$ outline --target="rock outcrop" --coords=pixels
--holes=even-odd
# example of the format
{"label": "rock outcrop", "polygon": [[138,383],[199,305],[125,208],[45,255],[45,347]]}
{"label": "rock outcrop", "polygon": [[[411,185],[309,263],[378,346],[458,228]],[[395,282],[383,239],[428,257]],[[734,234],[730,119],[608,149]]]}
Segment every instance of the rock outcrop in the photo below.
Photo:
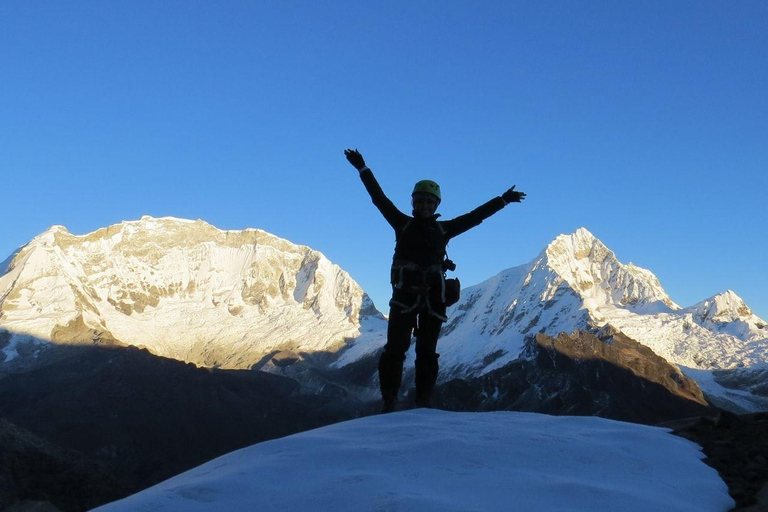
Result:
{"label": "rock outcrop", "polygon": [[516,410],[554,414],[591,415],[640,423],[653,424],[674,419],[714,413],[696,383],[649,349],[619,333],[602,332],[597,335],[579,330],[569,335],[562,333],[555,338],[541,333],[528,339],[523,358],[482,376],[467,380],[455,379],[438,387],[438,403],[451,410]]}

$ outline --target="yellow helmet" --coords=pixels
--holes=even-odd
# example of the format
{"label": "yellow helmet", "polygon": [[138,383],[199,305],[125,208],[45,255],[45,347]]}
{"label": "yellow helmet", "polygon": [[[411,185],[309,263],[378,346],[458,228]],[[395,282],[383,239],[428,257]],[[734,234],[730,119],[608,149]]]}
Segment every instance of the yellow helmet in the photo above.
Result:
{"label": "yellow helmet", "polygon": [[421,193],[428,194],[436,196],[438,205],[441,201],[441,195],[440,186],[435,182],[431,180],[421,180],[415,184],[412,194],[412,198],[416,194]]}

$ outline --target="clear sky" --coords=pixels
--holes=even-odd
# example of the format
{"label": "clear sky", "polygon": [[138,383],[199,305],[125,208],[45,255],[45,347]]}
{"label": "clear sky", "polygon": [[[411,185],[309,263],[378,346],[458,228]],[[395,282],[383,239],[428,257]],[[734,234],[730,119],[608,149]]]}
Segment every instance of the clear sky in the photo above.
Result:
{"label": "clear sky", "polygon": [[725,1],[371,2],[303,1],[74,1],[3,0],[0,9],[0,260],[53,224],[65,225],[74,235],[145,215],[202,219],[222,229],[259,228],[322,252],[352,275],[385,313],[394,234],[370,201],[342,149],[358,147],[390,197],[407,213],[413,182],[429,177],[442,185],[444,201],[439,210],[447,218],[462,214],[515,184],[529,196],[523,205],[512,205],[449,245],[464,286],[475,284],[507,268],[529,262],[556,236],[586,226],[622,260],[652,270],[675,302],[685,307],[731,288],[762,318],[768,319],[766,170],[768,166],[768,2],[760,0]]}

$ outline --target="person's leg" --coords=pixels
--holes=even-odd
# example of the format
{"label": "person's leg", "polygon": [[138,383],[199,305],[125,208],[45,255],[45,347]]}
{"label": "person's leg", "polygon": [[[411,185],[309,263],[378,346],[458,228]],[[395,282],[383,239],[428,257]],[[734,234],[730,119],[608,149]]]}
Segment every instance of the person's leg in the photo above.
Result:
{"label": "person's leg", "polygon": [[421,407],[430,407],[432,393],[437,379],[439,368],[438,360],[439,356],[436,352],[436,346],[443,321],[425,312],[420,315],[417,333],[415,366],[416,370],[415,382],[416,386],[416,406]]}
{"label": "person's leg", "polygon": [[411,337],[415,322],[416,314],[412,312],[404,313],[397,307],[391,307],[389,316],[387,336],[387,342],[380,358],[378,367],[380,386],[384,412],[389,412],[395,410],[397,406],[397,399],[402,380],[403,366],[407,351],[410,345]]}

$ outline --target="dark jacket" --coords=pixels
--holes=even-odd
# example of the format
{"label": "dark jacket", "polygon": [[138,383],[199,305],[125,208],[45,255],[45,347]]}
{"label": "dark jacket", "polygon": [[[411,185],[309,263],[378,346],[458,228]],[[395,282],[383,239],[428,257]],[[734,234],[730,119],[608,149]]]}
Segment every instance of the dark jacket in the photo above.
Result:
{"label": "dark jacket", "polygon": [[385,195],[370,169],[367,169],[360,173],[360,177],[374,204],[396,232],[396,245],[393,260],[393,267],[409,263],[413,263],[424,269],[436,265],[442,265],[449,240],[480,224],[484,220],[502,209],[507,203],[500,197],[496,197],[468,213],[447,221],[438,221],[439,214],[427,219],[416,218],[400,211]]}

